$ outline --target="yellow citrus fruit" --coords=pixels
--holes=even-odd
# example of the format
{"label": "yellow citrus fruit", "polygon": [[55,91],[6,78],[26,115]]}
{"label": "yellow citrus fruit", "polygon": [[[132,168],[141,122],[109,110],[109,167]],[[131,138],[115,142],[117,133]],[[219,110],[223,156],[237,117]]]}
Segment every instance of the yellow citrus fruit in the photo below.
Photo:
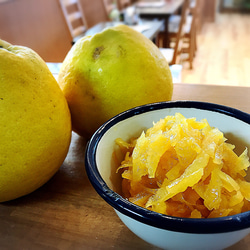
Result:
{"label": "yellow citrus fruit", "polygon": [[18,46],[14,46],[4,41],[0,40],[0,141],[0,202],[11,200],[27,194],[38,188],[50,179],[56,172],[63,162],[67,154],[69,148],[71,137],[71,121],[70,112],[65,98],[58,84],[45,63],[34,51],[26,47]]}
{"label": "yellow citrus fruit", "polygon": [[162,101],[168,101],[172,99],[173,86],[171,73],[167,62],[155,44],[148,39],[142,34],[124,25],[119,25],[114,27],[106,29],[100,33],[91,36],[87,36],[78,41],[71,49],[64,60],[58,76],[58,81],[68,102],[71,111],[73,128],[78,134],[89,137],[99,126],[110,118],[127,109],[144,104]]}

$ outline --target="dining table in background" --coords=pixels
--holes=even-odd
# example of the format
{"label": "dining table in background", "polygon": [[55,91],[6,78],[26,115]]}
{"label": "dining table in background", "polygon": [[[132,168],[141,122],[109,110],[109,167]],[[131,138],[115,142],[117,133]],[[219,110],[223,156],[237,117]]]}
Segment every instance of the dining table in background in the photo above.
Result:
{"label": "dining table in background", "polygon": [[[164,26],[164,21],[162,20],[141,20],[141,18],[138,22],[138,23],[131,25],[127,25],[129,26],[135,30],[141,33],[147,37],[149,39],[153,41],[155,41],[156,38],[158,34]],[[86,31],[85,36],[93,35],[102,31],[106,28],[111,27],[113,27],[120,24],[126,24],[123,22],[113,22],[109,21],[111,22],[102,22],[97,24],[91,28]]]}
{"label": "dining table in background", "polygon": [[184,0],[176,0],[154,1],[145,1],[141,0],[143,1],[139,1],[135,4],[136,8],[136,12],[139,16],[140,18],[145,19],[149,19],[154,20],[152,19],[164,20],[164,26],[165,28],[163,30],[165,33],[163,41],[163,47],[167,47],[169,46],[168,33],[168,24],[169,18],[170,16],[179,12],[181,8],[184,3]]}
{"label": "dining table in background", "polygon": [[[28,195],[12,201],[0,203],[0,249],[10,249],[14,250],[25,249],[39,250],[42,249],[58,249],[62,250],[71,249],[122,249],[126,250],[135,249],[158,249],[145,242],[132,233],[120,220],[114,211],[96,192],[89,181],[84,166],[84,157],[87,140],[73,132],[71,145],[67,157],[57,173],[47,183],[37,190]],[[190,100],[210,102],[229,106],[250,113],[250,87],[237,87],[179,83],[181,84],[174,84],[173,100]],[[250,243],[250,234],[242,240],[227,250],[244,250],[249,249]]]}

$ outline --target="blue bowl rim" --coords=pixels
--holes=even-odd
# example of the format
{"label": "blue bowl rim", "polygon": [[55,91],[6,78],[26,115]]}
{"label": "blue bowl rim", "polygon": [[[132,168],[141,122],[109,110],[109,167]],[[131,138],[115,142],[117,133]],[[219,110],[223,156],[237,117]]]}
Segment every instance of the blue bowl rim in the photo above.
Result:
{"label": "blue bowl rim", "polygon": [[136,205],[130,202],[109,188],[99,173],[96,164],[95,157],[98,144],[104,134],[115,124],[130,117],[155,110],[173,108],[192,108],[211,111],[221,113],[238,119],[250,125],[250,114],[244,112],[237,109],[217,104],[207,102],[189,101],[171,101],[169,102],[163,102],[147,104],[130,109],[115,116],[103,124],[93,135],[87,145],[85,153],[85,166],[88,177],[96,191],[104,200],[116,210],[129,217],[151,226],[163,229],[177,232],[201,234],[223,233],[245,229],[250,227],[250,211],[235,215],[219,218],[195,219],[170,216],[154,212]]}

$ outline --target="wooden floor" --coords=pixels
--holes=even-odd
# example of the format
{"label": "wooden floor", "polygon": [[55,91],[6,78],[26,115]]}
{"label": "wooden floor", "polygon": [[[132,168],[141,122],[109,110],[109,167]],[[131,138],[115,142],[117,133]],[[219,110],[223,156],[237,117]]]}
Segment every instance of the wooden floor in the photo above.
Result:
{"label": "wooden floor", "polygon": [[225,14],[217,13],[216,20],[214,23],[205,23],[198,37],[198,49],[194,64],[194,69],[190,71],[188,63],[183,64],[182,75],[182,82],[185,83],[211,84],[218,85],[245,86],[250,86],[250,14],[237,14],[233,13]]}

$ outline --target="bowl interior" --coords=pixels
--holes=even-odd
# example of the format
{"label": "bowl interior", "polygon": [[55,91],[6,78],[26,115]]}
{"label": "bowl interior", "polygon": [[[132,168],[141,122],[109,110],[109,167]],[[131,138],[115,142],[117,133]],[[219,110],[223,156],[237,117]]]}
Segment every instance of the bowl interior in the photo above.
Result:
{"label": "bowl interior", "polygon": [[[242,153],[246,147],[250,149],[250,126],[247,122],[243,121],[214,109],[209,110],[189,107],[167,107],[154,110],[149,110],[140,114],[140,110],[136,110],[136,112],[131,112],[120,117],[118,116],[114,119],[113,123],[108,124],[108,129],[101,138],[98,144],[96,152],[96,162],[99,173],[110,189],[111,189],[121,195],[121,179],[120,175],[116,173],[116,170],[124,156],[120,152],[118,147],[115,143],[115,139],[120,138],[126,141],[133,137],[138,137],[142,131],[147,129],[153,126],[153,123],[169,115],[174,115],[178,112],[185,116],[187,118],[195,117],[198,121],[205,118],[211,126],[217,127],[221,131],[223,132],[228,141],[236,146],[235,151],[238,155]],[[248,174],[246,179],[250,180],[250,174]]]}

